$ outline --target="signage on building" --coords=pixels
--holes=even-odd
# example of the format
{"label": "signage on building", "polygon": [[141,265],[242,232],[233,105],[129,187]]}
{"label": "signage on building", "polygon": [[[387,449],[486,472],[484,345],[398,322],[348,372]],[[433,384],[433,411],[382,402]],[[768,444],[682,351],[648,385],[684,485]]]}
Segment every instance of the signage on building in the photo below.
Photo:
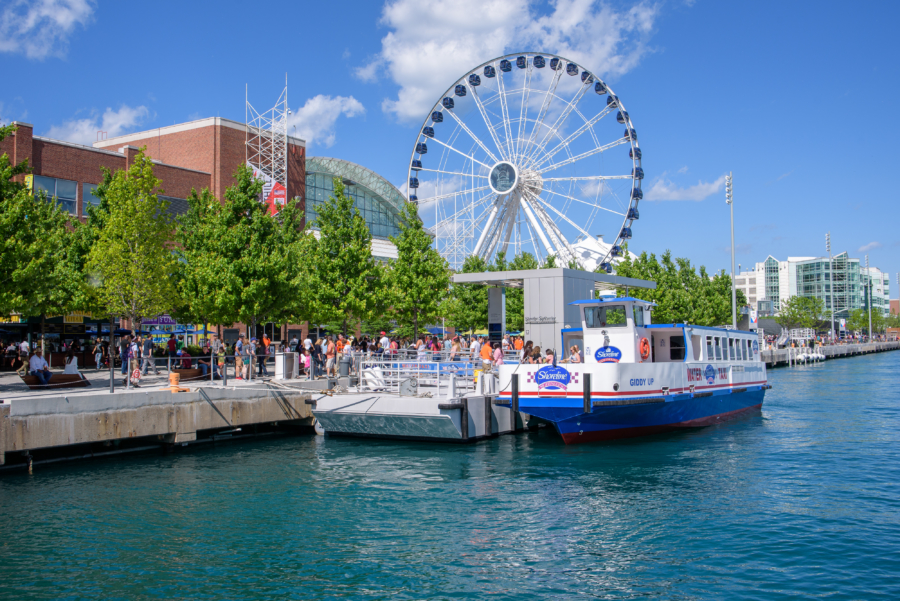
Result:
{"label": "signage on building", "polygon": [[277,213],[286,203],[287,195],[287,191],[284,185],[276,181],[270,176],[260,169],[248,162],[247,165],[251,168],[254,178],[262,180],[264,183],[260,201],[267,205],[271,214]]}
{"label": "signage on building", "polygon": [[25,175],[25,187],[29,195],[33,195],[33,180],[34,176],[31,174]]}
{"label": "signage on building", "polygon": [[542,316],[540,317],[525,317],[525,323],[532,324],[556,324],[556,319],[552,316]]}
{"label": "signage on building", "polygon": [[176,320],[167,314],[163,314],[151,319],[146,319],[142,321],[142,325],[176,325]]}

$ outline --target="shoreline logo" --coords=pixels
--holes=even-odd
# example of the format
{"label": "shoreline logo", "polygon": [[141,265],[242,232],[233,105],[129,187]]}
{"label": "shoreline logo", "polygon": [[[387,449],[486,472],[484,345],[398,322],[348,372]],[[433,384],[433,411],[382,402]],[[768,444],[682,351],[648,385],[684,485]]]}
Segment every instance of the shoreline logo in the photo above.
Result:
{"label": "shoreline logo", "polygon": [[606,346],[598,349],[595,354],[595,359],[600,363],[617,363],[621,360],[622,354],[618,348],[611,346]]}
{"label": "shoreline logo", "polygon": [[539,369],[535,374],[535,381],[538,385],[538,390],[557,390],[566,391],[571,378],[569,373],[565,368],[550,366],[546,366]]}
{"label": "shoreline logo", "polygon": [[716,378],[717,372],[715,368],[711,365],[706,366],[704,374],[708,384],[714,384]]}

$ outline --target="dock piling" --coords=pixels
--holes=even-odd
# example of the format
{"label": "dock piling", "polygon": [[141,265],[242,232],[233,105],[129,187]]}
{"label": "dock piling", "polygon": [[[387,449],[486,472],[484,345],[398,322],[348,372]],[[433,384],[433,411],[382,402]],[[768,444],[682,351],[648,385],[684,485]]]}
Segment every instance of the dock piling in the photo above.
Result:
{"label": "dock piling", "polygon": [[583,388],[583,407],[584,413],[592,413],[591,385],[591,375],[592,374],[588,373],[583,374],[584,379]]}

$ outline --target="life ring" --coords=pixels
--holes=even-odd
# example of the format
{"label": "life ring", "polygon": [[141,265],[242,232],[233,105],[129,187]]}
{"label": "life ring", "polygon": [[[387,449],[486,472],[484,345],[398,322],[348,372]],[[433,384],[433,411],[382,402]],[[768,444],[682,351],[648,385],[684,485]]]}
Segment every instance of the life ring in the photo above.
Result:
{"label": "life ring", "polygon": [[639,346],[641,359],[645,360],[649,358],[651,353],[651,349],[650,344],[647,338],[643,337],[640,341]]}

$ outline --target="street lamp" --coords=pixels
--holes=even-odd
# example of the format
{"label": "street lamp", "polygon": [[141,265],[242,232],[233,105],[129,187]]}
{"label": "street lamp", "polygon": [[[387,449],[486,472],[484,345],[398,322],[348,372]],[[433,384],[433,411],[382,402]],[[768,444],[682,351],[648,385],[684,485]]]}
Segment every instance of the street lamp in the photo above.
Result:
{"label": "street lamp", "polygon": [[830,231],[826,235],[826,248],[829,255],[829,280],[831,295],[830,301],[831,309],[831,336],[832,344],[834,344],[835,337],[834,324],[835,313],[834,308],[834,288],[833,265],[833,260],[831,252]]}
{"label": "street lamp", "polygon": [[735,256],[734,233],[733,204],[733,176],[731,171],[726,177],[725,192],[726,190],[726,203],[730,206],[731,222],[731,256],[732,254],[731,269],[732,299],[732,306],[733,328],[737,329],[736,297],[735,276]]}

